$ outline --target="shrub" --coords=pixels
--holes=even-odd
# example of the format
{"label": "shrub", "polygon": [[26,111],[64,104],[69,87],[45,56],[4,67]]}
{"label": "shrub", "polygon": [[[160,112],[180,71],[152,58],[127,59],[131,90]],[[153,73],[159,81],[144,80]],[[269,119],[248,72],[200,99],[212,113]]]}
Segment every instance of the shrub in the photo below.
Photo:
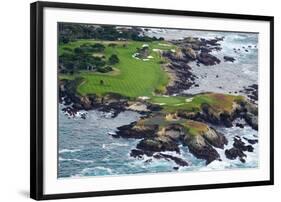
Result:
{"label": "shrub", "polygon": [[111,66],[112,65],[119,63],[119,59],[117,55],[114,54],[110,56],[108,60],[108,62]]}

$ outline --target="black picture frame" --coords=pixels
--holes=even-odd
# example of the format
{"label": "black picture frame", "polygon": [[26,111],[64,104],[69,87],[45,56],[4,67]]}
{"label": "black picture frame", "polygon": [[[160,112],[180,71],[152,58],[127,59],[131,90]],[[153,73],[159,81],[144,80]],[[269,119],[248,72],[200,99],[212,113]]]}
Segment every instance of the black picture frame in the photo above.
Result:
{"label": "black picture frame", "polygon": [[[30,100],[30,181],[30,197],[37,200],[55,199],[100,196],[112,195],[135,194],[145,193],[164,192],[222,188],[270,185],[274,185],[274,75],[274,17],[270,16],[246,15],[208,12],[201,12],[177,10],[143,8],[96,5],[68,3],[46,2],[36,2],[31,4],[30,11],[31,11],[30,20],[30,45],[31,49],[30,56],[31,65],[30,76],[30,91],[31,95]],[[262,21],[266,21],[270,23],[270,98],[270,179],[265,181],[255,181],[236,183],[206,184],[200,185],[165,187],[161,187],[137,189],[105,191],[72,193],[44,195],[43,191],[43,127],[44,129],[43,120],[43,40],[44,42],[43,33],[43,9],[47,7],[54,8],[108,11],[117,11],[135,13],[158,14],[184,16],[207,17],[213,18],[232,19]]]}

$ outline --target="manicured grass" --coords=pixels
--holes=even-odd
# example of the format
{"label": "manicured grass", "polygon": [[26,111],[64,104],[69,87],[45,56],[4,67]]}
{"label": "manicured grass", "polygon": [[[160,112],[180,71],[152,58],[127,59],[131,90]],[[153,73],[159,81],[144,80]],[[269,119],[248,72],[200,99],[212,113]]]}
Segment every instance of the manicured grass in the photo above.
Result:
{"label": "manicured grass", "polygon": [[[106,74],[85,71],[72,75],[61,75],[60,78],[69,79],[73,79],[78,76],[84,78],[84,80],[77,88],[78,94],[85,95],[94,93],[99,95],[103,95],[107,93],[115,93],[134,98],[140,96],[153,96],[154,91],[163,92],[169,80],[168,75],[163,70],[160,63],[163,59],[161,58],[159,53],[152,49],[156,49],[166,50],[171,49],[175,49],[175,45],[167,46],[160,45],[162,43],[169,44],[166,42],[160,41],[150,42],[138,42],[134,41],[116,42],[88,40],[80,40],[59,46],[59,54],[66,52],[70,52],[75,48],[87,43],[103,43],[106,47],[104,54],[107,60],[111,54],[116,54],[121,61],[113,67],[116,68],[117,72],[105,73]],[[132,57],[137,48],[141,48],[143,44],[148,44],[152,58],[147,61],[139,60]],[[117,47],[109,47],[108,43],[116,43]],[[104,84],[99,84],[102,79]],[[124,47],[123,44],[127,44]]]}
{"label": "manicured grass", "polygon": [[206,104],[208,105],[217,113],[225,111],[227,112],[231,111],[235,102],[239,102],[245,99],[241,96],[237,96],[225,94],[211,93],[205,93],[203,94],[199,94],[192,97],[174,96],[167,97],[161,96],[155,96],[150,99],[152,103],[161,105],[167,112],[174,112],[178,111],[195,112],[202,110],[201,109],[202,104]]}

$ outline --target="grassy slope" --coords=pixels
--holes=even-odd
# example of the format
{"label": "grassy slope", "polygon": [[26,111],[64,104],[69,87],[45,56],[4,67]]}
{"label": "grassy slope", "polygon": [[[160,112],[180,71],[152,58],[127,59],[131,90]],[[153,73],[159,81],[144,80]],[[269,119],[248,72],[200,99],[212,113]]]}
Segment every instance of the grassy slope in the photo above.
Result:
{"label": "grassy slope", "polygon": [[187,120],[184,124],[182,124],[186,130],[188,134],[192,135],[193,136],[199,135],[203,135],[205,132],[209,130],[208,126],[204,123],[196,121],[191,120]]}
{"label": "grassy slope", "polygon": [[243,98],[242,96],[237,96],[225,94],[211,93],[205,93],[203,94],[199,94],[189,98],[180,96],[170,97],[156,96],[151,99],[151,102],[156,104],[160,104],[167,112],[173,112],[181,110],[183,110],[187,112],[196,112],[200,110],[201,110],[202,103],[203,104],[208,104],[215,112],[230,111],[232,110],[233,104],[234,102],[238,102],[244,99]]}
{"label": "grassy slope", "polygon": [[[66,51],[70,51],[84,43],[104,43],[106,47],[104,55],[108,58],[112,54],[117,54],[120,60],[120,62],[114,67],[120,71],[104,74],[96,73],[82,72],[78,75],[83,77],[85,81],[79,85],[77,90],[79,94],[84,95],[94,93],[102,95],[111,92],[118,93],[130,97],[147,96],[151,96],[156,89],[163,90],[168,82],[168,76],[162,69],[159,63],[161,59],[158,53],[151,50],[154,49],[167,49],[176,48],[173,46],[163,46],[158,44],[163,42],[154,42],[148,43],[151,51],[151,54],[154,58],[147,61],[137,60],[131,56],[136,52],[136,48],[141,48],[144,42],[128,41],[130,42],[118,42],[117,47],[109,47],[106,45],[110,42],[103,42],[91,40],[80,40],[59,47],[59,55]],[[73,79],[76,75],[72,76],[62,75],[61,78]],[[100,85],[100,80],[104,80],[104,85]],[[123,47],[122,43],[127,43],[127,47]]]}

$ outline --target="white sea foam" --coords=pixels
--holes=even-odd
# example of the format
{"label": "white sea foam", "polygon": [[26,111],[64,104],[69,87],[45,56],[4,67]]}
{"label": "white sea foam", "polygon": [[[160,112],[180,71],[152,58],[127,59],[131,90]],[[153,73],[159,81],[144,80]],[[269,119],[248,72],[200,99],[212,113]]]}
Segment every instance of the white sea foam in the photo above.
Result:
{"label": "white sea foam", "polygon": [[96,173],[102,172],[106,172],[108,174],[113,174],[113,173],[112,169],[105,167],[101,166],[97,166],[97,167],[88,168],[84,168],[78,175],[79,176],[84,176],[88,174],[94,173],[96,176]]}
{"label": "white sea foam", "polygon": [[102,144],[102,147],[103,149],[115,147],[118,146],[116,147],[121,147],[128,146],[128,144],[124,143],[117,143],[113,142],[115,143],[106,144]]}
{"label": "white sea foam", "polygon": [[74,159],[66,158],[59,157],[59,161],[73,161],[81,163],[92,163],[96,162],[92,160],[84,160],[73,158]]}
{"label": "white sea foam", "polygon": [[81,149],[61,149],[63,150],[59,150],[60,155],[62,153],[72,153],[81,151]]}

